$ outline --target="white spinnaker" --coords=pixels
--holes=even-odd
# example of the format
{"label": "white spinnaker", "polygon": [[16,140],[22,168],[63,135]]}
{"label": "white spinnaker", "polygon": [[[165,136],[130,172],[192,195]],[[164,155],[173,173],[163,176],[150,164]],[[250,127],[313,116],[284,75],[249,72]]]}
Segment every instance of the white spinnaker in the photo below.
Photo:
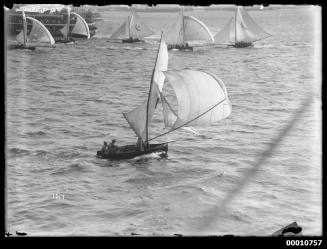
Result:
{"label": "white spinnaker", "polygon": [[85,36],[88,40],[90,37],[90,32],[89,27],[87,23],[83,17],[82,17],[78,14],[74,12],[71,12],[71,14],[76,16],[77,19],[72,31],[72,34],[75,34]]}
{"label": "white spinnaker", "polygon": [[[167,47],[163,39],[161,39],[157,56],[157,60],[154,68],[154,72],[152,84],[152,87],[149,98],[148,119],[148,123],[150,123],[158,101],[165,77],[160,70],[167,70],[168,64],[168,54]],[[143,140],[146,140],[146,123],[147,103],[148,99],[142,103],[142,104],[131,111],[123,114],[137,136]]]}
{"label": "white spinnaker", "polygon": [[164,33],[164,38],[168,45],[169,44],[183,44],[184,42],[184,32],[183,21],[184,15],[183,17],[183,12],[180,12],[177,20],[175,24],[173,25],[171,29]]}
{"label": "white spinnaker", "polygon": [[28,45],[39,46],[39,47],[46,46],[46,47],[53,46],[55,43],[54,39],[51,34],[45,26],[39,21],[31,17],[26,17],[27,20],[28,18],[31,22],[32,20],[32,27],[31,31],[27,37],[27,41]]}
{"label": "white spinnaker", "polygon": [[231,104],[228,98],[227,92],[223,82],[218,78],[211,74],[204,72],[192,70],[180,70],[178,71],[168,71],[164,73],[175,92],[178,103],[178,110],[177,119],[171,129],[176,129],[185,126],[207,126],[229,116],[231,112]]}
{"label": "white spinnaker", "polygon": [[130,22],[129,26],[130,30],[129,36],[130,34],[130,38],[139,39],[152,35],[154,33],[141,19],[137,14],[136,12],[133,12],[131,19],[130,17]]}
{"label": "white spinnaker", "polygon": [[235,30],[234,17],[232,17],[222,30],[215,35],[214,38],[216,44],[231,44],[235,42]]}
{"label": "white spinnaker", "polygon": [[63,35],[65,40],[67,40],[69,35],[70,27],[70,8],[71,7],[67,6],[67,21],[65,26],[61,29],[60,30]]}
{"label": "white spinnaker", "polygon": [[189,42],[196,41],[204,41],[209,43],[213,43],[214,42],[214,38],[207,26],[204,23],[192,16],[184,16],[184,41],[186,42],[191,41]]}

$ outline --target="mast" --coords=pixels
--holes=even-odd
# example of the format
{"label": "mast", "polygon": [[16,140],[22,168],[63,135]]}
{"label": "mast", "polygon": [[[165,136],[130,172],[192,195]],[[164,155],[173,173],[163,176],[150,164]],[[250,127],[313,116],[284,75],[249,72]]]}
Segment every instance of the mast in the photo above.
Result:
{"label": "mast", "polygon": [[132,15],[130,16],[128,16],[128,22],[129,20],[128,24],[129,34],[129,38],[131,38],[130,29],[131,29],[131,25],[133,17],[134,13],[133,15],[133,10],[131,11]]}
{"label": "mast", "polygon": [[68,40],[70,33],[70,8],[68,5],[67,12],[67,19],[68,17],[67,24],[67,40]]}
{"label": "mast", "polygon": [[148,131],[148,125],[149,121],[148,119],[149,105],[151,93],[152,91],[153,79],[156,67],[157,62],[160,49],[162,37],[163,31],[161,34],[161,38],[159,44],[157,55],[154,68],[153,69],[151,79],[149,92],[147,101],[146,116],[146,143],[147,149],[149,149],[149,145],[148,140],[149,136]]}
{"label": "mast", "polygon": [[183,30],[182,35],[182,44],[184,44],[184,36],[185,32],[184,23],[184,7],[182,7],[182,32]]}
{"label": "mast", "polygon": [[26,42],[27,38],[26,40],[27,32],[27,26],[26,17],[24,11],[22,11],[23,21],[23,32],[24,46],[26,46]]}
{"label": "mast", "polygon": [[236,22],[237,22],[236,18],[237,19],[238,6],[236,6],[235,16],[235,45],[237,42],[237,23]]}

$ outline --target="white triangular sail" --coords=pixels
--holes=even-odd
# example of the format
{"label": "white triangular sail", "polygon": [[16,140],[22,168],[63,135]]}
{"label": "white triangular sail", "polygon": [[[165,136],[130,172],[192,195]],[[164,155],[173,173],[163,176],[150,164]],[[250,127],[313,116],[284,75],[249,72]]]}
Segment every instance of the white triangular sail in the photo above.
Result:
{"label": "white triangular sail", "polygon": [[[161,39],[157,56],[157,58],[153,73],[153,76],[150,88],[151,89],[149,95],[148,100],[144,101],[142,104],[131,111],[123,114],[126,119],[138,137],[145,141],[147,140],[146,133],[147,126],[147,122],[150,123],[157,104],[159,99],[165,77],[162,71],[167,70],[168,64],[168,55],[167,46],[164,40]],[[148,107],[148,119],[147,116],[147,105]]]}
{"label": "white triangular sail", "polygon": [[129,28],[130,29],[129,34],[130,37],[128,38],[139,39],[143,39],[143,38],[151,35],[154,33],[141,19],[134,10],[130,19]]}
{"label": "white triangular sail", "polygon": [[164,33],[164,38],[168,45],[169,44],[183,44],[184,42],[184,31],[183,16],[183,12],[181,12],[180,11],[179,16],[176,22],[172,27],[171,29]]}
{"label": "white triangular sail", "polygon": [[22,11],[23,24],[23,28],[21,32],[16,36],[16,40],[21,44],[25,44],[23,45],[26,46],[27,38],[27,24],[26,17],[24,11]]}
{"label": "white triangular sail", "polygon": [[235,41],[235,30],[234,17],[232,17],[224,28],[214,36],[215,43],[220,44],[233,44]]}
{"label": "white triangular sail", "polygon": [[74,34],[81,36],[85,36],[88,40],[90,37],[90,32],[89,27],[87,23],[83,17],[82,17],[78,14],[74,12],[71,12],[71,14],[76,16],[76,22],[71,33]]}
{"label": "white triangular sail", "polygon": [[218,78],[211,74],[202,71],[186,70],[182,70],[178,71],[168,71],[164,73],[175,92],[178,103],[178,113],[173,125],[170,123],[167,124],[172,127],[172,130],[180,128],[184,126],[207,126],[229,116],[232,110],[231,106],[224,83]]}
{"label": "white triangular sail", "polygon": [[[237,7],[236,23],[236,27],[240,26],[240,35],[242,38],[242,34],[245,40],[246,41],[253,42],[259,40],[264,39],[270,36],[272,36],[271,35],[262,29],[250,16],[241,5]],[[240,40],[236,37],[237,42],[242,41],[240,37]],[[236,35],[237,36],[239,30],[237,30]]]}
{"label": "white triangular sail", "polygon": [[186,42],[193,42],[198,41],[212,43],[215,41],[209,29],[204,23],[192,16],[184,16],[183,12],[180,12],[179,16],[177,21],[171,29],[166,32],[164,37],[168,44],[178,45],[182,45]]}
{"label": "white triangular sail", "polygon": [[27,37],[27,44],[29,45],[43,47],[53,47],[55,43],[54,39],[48,29],[39,21],[31,17],[27,17],[25,18],[31,21],[32,21],[32,28],[28,36]]}
{"label": "white triangular sail", "polygon": [[70,8],[71,7],[67,6],[67,21],[65,26],[61,29],[60,30],[60,31],[63,35],[65,40],[68,40],[68,37],[70,33],[69,34],[70,30]]}
{"label": "white triangular sail", "polygon": [[125,39],[129,37],[129,27],[128,29],[129,21],[127,20],[111,35],[110,39]]}
{"label": "white triangular sail", "polygon": [[216,44],[228,44],[243,43],[241,42],[248,43],[252,43],[259,40],[264,39],[272,35],[266,32],[257,24],[255,22],[244,9],[242,6],[237,6],[235,14],[224,27],[221,31],[216,34],[214,38]]}
{"label": "white triangular sail", "polygon": [[151,35],[154,33],[141,19],[137,14],[137,13],[133,11],[131,15],[129,15],[126,21],[111,35],[110,39],[130,39],[128,38],[137,39],[143,39],[143,38]]}

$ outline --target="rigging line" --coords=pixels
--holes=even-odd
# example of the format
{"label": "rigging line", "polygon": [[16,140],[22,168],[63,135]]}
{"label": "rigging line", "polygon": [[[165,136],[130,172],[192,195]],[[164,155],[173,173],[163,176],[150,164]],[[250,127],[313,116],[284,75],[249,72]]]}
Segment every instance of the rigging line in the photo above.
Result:
{"label": "rigging line", "polygon": [[174,131],[188,124],[202,116],[207,113],[214,108],[220,104],[228,98],[225,98],[219,102],[209,109],[203,113],[194,118],[179,126],[173,129],[166,132],[155,137],[148,140],[147,141],[147,142],[155,139],[162,136]]}
{"label": "rigging line", "polygon": [[154,68],[153,69],[151,79],[150,87],[147,101],[146,116],[146,143],[148,148],[149,148],[148,139],[148,122],[149,122],[148,118],[149,106],[150,98],[152,90],[153,83],[153,79],[157,64],[157,62],[161,46],[162,36],[163,32],[162,31],[157,54],[157,55]]}
{"label": "rigging line", "polygon": [[253,167],[246,172],[243,177],[239,182],[226,196],[222,201],[220,205],[218,204],[214,207],[206,211],[206,214],[201,221],[201,223],[196,227],[200,230],[203,230],[213,223],[216,217],[220,214],[225,211],[227,205],[244,187],[249,181],[251,177],[255,175],[260,167],[264,164],[267,158],[271,156],[274,151],[278,146],[283,139],[291,130],[300,117],[305,111],[309,106],[313,99],[313,94],[310,94],[300,107],[296,112],[291,120],[284,128],[272,141],[266,150],[262,152],[258,159],[254,162]]}

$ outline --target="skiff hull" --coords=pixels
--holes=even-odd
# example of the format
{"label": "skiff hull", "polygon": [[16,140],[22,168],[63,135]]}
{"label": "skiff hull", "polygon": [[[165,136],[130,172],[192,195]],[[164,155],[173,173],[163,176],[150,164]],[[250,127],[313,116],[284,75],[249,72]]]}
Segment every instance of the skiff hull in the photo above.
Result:
{"label": "skiff hull", "polygon": [[172,45],[168,45],[168,50],[173,50],[188,51],[193,51],[193,47],[188,46]]}
{"label": "skiff hull", "polygon": [[132,43],[141,42],[145,42],[143,40],[130,38],[128,39],[123,39],[122,42],[125,43]]}
{"label": "skiff hull", "polygon": [[29,46],[25,46],[22,44],[12,44],[8,46],[8,49],[11,50],[20,49],[35,50],[36,48],[37,47]]}
{"label": "skiff hull", "polygon": [[120,146],[114,151],[111,152],[97,151],[97,157],[104,159],[116,160],[129,159],[139,156],[153,153],[157,152],[161,152],[165,155],[167,154],[168,148],[168,143],[162,143],[160,144],[151,144],[149,145],[149,149],[147,149],[143,151],[139,150],[136,145],[132,145]]}
{"label": "skiff hull", "polygon": [[236,48],[241,48],[252,47],[253,45],[253,43],[240,42],[232,45],[230,45]]}

